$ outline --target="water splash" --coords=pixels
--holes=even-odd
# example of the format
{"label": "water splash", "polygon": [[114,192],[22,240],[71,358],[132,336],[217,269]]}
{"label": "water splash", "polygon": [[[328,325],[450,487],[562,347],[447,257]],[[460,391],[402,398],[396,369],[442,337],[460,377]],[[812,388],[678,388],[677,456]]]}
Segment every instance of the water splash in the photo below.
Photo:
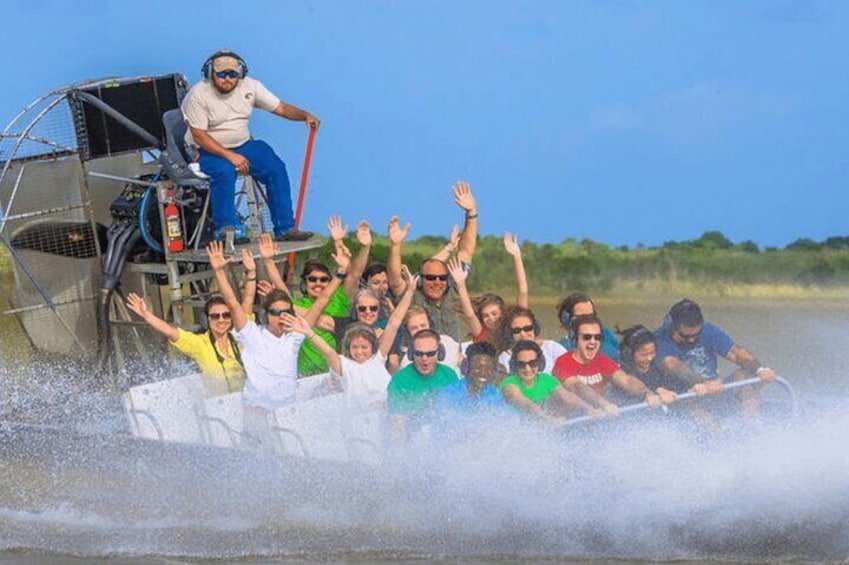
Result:
{"label": "water splash", "polygon": [[442,434],[411,452],[393,453],[382,467],[261,457],[247,452],[135,440],[122,432],[120,411],[104,396],[77,393],[66,382],[46,405],[31,403],[19,392],[4,413],[50,415],[38,425],[0,425],[3,449],[0,471],[0,552],[22,550],[91,557],[122,555],[180,556],[194,558],[318,555],[369,555],[528,558],[610,558],[636,560],[742,560],[847,559],[849,551],[849,457],[844,443],[849,431],[849,409],[842,400],[822,404],[819,411],[782,425],[735,428],[717,437],[666,420],[644,419],[557,432],[503,418],[448,423]]}

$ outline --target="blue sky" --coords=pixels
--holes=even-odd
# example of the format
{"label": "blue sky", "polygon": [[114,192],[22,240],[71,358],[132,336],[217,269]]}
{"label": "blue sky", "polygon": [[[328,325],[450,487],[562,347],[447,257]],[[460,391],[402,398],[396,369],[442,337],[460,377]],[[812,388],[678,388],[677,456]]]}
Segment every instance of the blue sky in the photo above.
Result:
{"label": "blue sky", "polygon": [[[412,236],[447,233],[461,217],[449,190],[456,179],[468,179],[480,201],[481,232],[488,235],[511,230],[526,240],[557,242],[571,236],[628,246],[697,238],[707,230],[720,230],[732,240],[782,246],[798,238],[849,234],[847,183],[849,136],[849,3],[808,0],[646,2],[616,1],[446,2],[409,0],[348,2],[103,2],[17,1],[4,4],[7,71],[20,74],[7,77],[0,98],[4,124],[29,100],[54,88],[86,78],[183,72],[194,83],[206,55],[225,46],[246,58],[252,74],[283,99],[313,112],[324,121],[316,143],[305,226],[321,229],[328,215],[340,212],[350,224],[364,217],[380,232],[394,213],[413,224]],[[304,127],[259,113],[253,119],[253,133],[271,142],[289,165],[293,186],[299,178],[306,135]]]}

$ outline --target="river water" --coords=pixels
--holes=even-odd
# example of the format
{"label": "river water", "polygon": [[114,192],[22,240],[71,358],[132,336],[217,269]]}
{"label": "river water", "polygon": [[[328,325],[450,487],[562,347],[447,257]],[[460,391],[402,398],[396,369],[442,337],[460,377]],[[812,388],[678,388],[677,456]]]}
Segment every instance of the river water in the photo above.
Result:
{"label": "river water", "polygon": [[[846,562],[849,554],[849,380],[845,375],[849,338],[844,330],[849,308],[841,301],[716,299],[701,301],[706,315],[795,385],[800,405],[799,418],[737,426],[712,434],[657,419],[636,419],[555,432],[510,421],[455,422],[440,439],[411,453],[395,453],[380,467],[265,458],[248,453],[130,441],[118,401],[90,388],[67,367],[6,364],[0,371],[3,393],[0,458],[0,562],[7,563],[218,563],[434,562],[459,563],[556,562],[560,563],[727,562]],[[603,300],[597,305],[609,325],[659,324],[669,302]],[[555,337],[553,308],[539,306],[545,334]],[[777,391],[767,397],[778,404],[784,398]]]}

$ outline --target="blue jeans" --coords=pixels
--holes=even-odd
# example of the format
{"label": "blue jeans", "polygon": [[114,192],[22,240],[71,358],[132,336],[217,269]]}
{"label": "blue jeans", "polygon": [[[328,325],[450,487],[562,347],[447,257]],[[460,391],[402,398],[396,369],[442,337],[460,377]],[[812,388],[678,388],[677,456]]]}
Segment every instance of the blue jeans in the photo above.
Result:
{"label": "blue jeans", "polygon": [[[290,192],[290,184],[285,164],[266,142],[251,139],[247,142],[231,150],[243,156],[250,162],[250,175],[265,187],[267,195],[270,214],[274,228],[275,236],[283,234],[295,225]],[[241,230],[241,225],[238,220],[235,203],[235,185],[238,174],[234,166],[226,159],[200,149],[199,163],[202,171],[210,177],[212,223],[216,229],[228,226]]]}

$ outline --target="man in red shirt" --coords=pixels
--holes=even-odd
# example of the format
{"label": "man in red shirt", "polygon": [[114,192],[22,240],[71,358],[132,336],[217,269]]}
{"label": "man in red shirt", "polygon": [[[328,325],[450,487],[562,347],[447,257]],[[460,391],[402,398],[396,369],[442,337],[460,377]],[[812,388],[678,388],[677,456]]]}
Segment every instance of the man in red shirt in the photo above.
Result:
{"label": "man in red shirt", "polygon": [[613,414],[618,413],[618,407],[604,398],[610,381],[629,394],[643,400],[651,406],[656,407],[673,401],[675,397],[663,398],[638,379],[622,371],[618,364],[599,351],[603,343],[602,322],[594,315],[583,315],[572,318],[570,325],[570,333],[573,349],[557,359],[552,373],[566,388],[579,396],[591,405]]}

